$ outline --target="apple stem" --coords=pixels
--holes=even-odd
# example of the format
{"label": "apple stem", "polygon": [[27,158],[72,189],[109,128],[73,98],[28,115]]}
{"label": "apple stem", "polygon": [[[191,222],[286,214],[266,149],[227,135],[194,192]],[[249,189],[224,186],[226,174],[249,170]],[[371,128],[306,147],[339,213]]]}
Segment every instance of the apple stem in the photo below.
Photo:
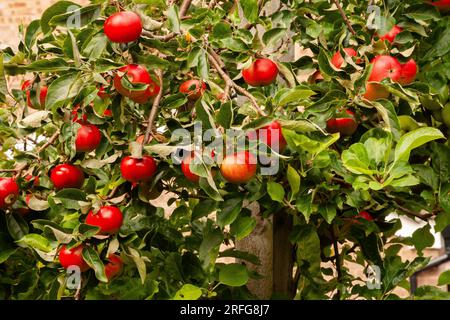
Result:
{"label": "apple stem", "polygon": [[356,35],[356,33],[351,24],[343,9],[338,0],[333,0],[333,1],[337,8],[339,12],[347,26],[350,32],[354,35]]}
{"label": "apple stem", "polygon": [[160,89],[158,94],[154,100],[153,103],[148,120],[148,125],[145,134],[145,136],[142,142],[142,146],[148,143],[150,139],[150,135],[154,136],[153,135],[154,122],[156,118],[158,111],[159,105],[162,97],[163,89],[162,73],[160,69],[156,69],[155,72],[156,76],[158,77]]}
{"label": "apple stem", "polygon": [[208,50],[208,58],[212,65],[223,79],[225,81],[226,85],[230,87],[230,88],[234,88],[235,90],[248,98],[251,102],[254,110],[261,116],[267,116],[265,112],[260,108],[256,99],[252,94],[245,89],[236,84],[221,67],[219,62],[214,57],[211,53],[212,50]]}

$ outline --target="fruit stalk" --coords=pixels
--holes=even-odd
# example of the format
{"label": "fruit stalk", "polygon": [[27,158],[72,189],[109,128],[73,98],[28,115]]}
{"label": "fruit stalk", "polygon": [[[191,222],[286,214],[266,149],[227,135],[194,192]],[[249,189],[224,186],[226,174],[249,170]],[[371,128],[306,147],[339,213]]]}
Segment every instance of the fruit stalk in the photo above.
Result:
{"label": "fruit stalk", "polygon": [[147,128],[145,133],[145,137],[143,141],[143,145],[149,142],[150,136],[153,132],[154,123],[158,110],[159,106],[162,96],[163,88],[162,73],[160,69],[155,69],[155,73],[158,78],[160,89],[159,93],[158,94],[155,98],[153,102],[152,108],[149,115]]}

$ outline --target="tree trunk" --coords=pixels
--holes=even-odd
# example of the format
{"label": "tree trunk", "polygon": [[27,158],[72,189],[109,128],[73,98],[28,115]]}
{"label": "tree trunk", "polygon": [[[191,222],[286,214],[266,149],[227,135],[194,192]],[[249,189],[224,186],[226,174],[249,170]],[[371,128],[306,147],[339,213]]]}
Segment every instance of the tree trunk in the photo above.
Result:
{"label": "tree trunk", "polygon": [[[287,212],[283,211],[278,212],[268,219],[262,219],[260,213],[259,206],[256,202],[246,207],[252,211],[252,216],[257,220],[257,225],[251,234],[243,240],[237,241],[236,248],[256,255],[260,260],[261,264],[257,266],[247,263],[248,268],[261,274],[264,278],[257,280],[250,280],[247,285],[248,289],[260,299],[280,298],[289,299],[293,299],[293,270],[294,262],[293,247],[288,238],[293,226],[292,217]],[[245,261],[238,261],[243,263]]]}

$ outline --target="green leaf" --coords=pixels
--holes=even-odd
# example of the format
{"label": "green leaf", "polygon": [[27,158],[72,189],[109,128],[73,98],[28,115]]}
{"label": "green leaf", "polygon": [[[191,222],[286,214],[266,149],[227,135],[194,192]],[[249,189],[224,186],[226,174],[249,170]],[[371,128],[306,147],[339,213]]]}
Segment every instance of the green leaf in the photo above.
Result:
{"label": "green leaf", "polygon": [[264,33],[262,39],[263,42],[266,46],[270,46],[276,44],[286,35],[287,29],[285,28],[272,28]]}
{"label": "green leaf", "polygon": [[36,40],[37,36],[41,31],[40,20],[33,20],[27,27],[25,34],[25,44],[30,51]]}
{"label": "green leaf", "polygon": [[68,73],[58,78],[52,82],[48,88],[48,92],[46,100],[46,108],[51,109],[62,104],[66,101],[70,99],[75,97],[81,90],[85,83],[86,79],[83,79],[81,73]]}
{"label": "green leaf", "polygon": [[6,225],[9,233],[13,239],[17,241],[24,237],[29,232],[29,228],[27,222],[20,216],[16,214],[7,214],[6,216],[5,214]]}
{"label": "green leaf", "polygon": [[108,280],[105,273],[105,267],[98,254],[93,248],[89,246],[85,246],[82,253],[82,256],[86,263],[94,270],[96,277],[99,281],[106,282],[108,282]]}
{"label": "green leaf", "polygon": [[180,25],[179,10],[178,6],[174,5],[173,5],[168,9],[167,14],[167,16],[170,23],[171,31],[175,32],[176,33],[180,33]]}
{"label": "green leaf", "polygon": [[337,210],[336,205],[331,203],[328,203],[319,207],[319,211],[322,216],[326,221],[330,225],[336,216]]}
{"label": "green leaf", "polygon": [[342,159],[344,167],[351,172],[357,174],[363,174],[372,175],[376,172],[372,170],[369,167],[370,162],[368,153],[365,147],[362,143],[358,143],[351,145],[349,149],[343,151],[342,155]]}
{"label": "green leaf", "polygon": [[221,40],[222,47],[225,48],[226,48],[232,51],[239,52],[244,52],[248,50],[248,46],[242,40],[238,38],[225,38]]}
{"label": "green leaf", "polygon": [[448,270],[444,272],[439,276],[438,285],[438,286],[449,285],[450,285],[450,270]]}
{"label": "green leaf", "polygon": [[297,171],[290,165],[288,165],[287,171],[286,175],[291,188],[291,200],[296,196],[300,189],[301,178]]}
{"label": "green leaf", "polygon": [[257,0],[240,0],[239,3],[243,11],[245,18],[251,23],[255,23],[257,20],[259,15],[258,2]]}
{"label": "green leaf", "polygon": [[65,71],[70,69],[69,65],[64,59],[60,58],[52,58],[54,59],[38,60],[33,62],[24,67],[27,71],[40,72],[52,72]]}
{"label": "green leaf", "polygon": [[191,284],[185,284],[181,289],[177,291],[173,299],[174,300],[196,300],[200,298],[202,294],[202,290],[196,286],[195,286]]}
{"label": "green leaf", "polygon": [[68,189],[63,189],[57,192],[54,198],[60,201],[66,209],[80,209],[80,201],[86,201],[86,199],[87,195],[82,191],[78,189],[70,188],[66,188]]}
{"label": "green leaf", "polygon": [[249,281],[249,277],[247,269],[244,265],[238,264],[227,264],[221,266],[219,272],[219,281],[223,284],[233,287],[237,287],[245,285]]}
{"label": "green leaf", "polygon": [[217,209],[217,202],[211,199],[206,199],[206,200],[199,202],[194,208],[192,212],[191,220],[193,221],[200,218],[208,215]]}
{"label": "green leaf", "polygon": [[434,238],[430,231],[431,228],[429,224],[428,224],[423,227],[419,229],[418,229],[413,233],[412,238],[413,243],[419,254],[421,254],[423,250],[424,249],[430,247],[434,244]]}
{"label": "green leaf", "polygon": [[102,33],[98,33],[98,34],[94,36],[91,40],[84,44],[81,50],[82,50],[83,55],[89,59],[90,60],[95,60],[101,57],[106,48],[108,41],[107,37]]}
{"label": "green leaf", "polygon": [[282,185],[278,183],[270,181],[267,184],[267,190],[272,200],[282,203],[284,199],[285,193],[285,191]]}
{"label": "green leaf", "polygon": [[227,225],[230,225],[236,219],[238,215],[241,211],[243,202],[242,198],[231,198],[233,199],[228,199],[223,202],[220,207],[220,211],[217,214],[217,221],[218,225],[222,228]]}
{"label": "green leaf", "polygon": [[213,228],[209,222],[205,227],[204,231],[203,240],[198,249],[199,254],[199,258],[202,262],[202,265],[205,270],[209,270],[213,267],[217,257],[219,250],[220,245],[224,238],[222,231],[218,228]]}
{"label": "green leaf", "polygon": [[291,103],[299,103],[304,100],[307,99],[313,95],[315,95],[315,92],[309,89],[307,89],[300,87],[296,87],[298,88],[294,88],[290,89],[284,88],[278,91],[274,97],[274,103],[279,106],[283,106],[287,105]]}
{"label": "green leaf", "polygon": [[48,33],[51,29],[49,23],[52,18],[57,15],[66,13],[69,7],[73,9],[77,9],[81,8],[81,6],[73,2],[67,1],[58,1],[53,5],[46,9],[42,15],[40,22],[41,26],[41,28],[44,34]]}
{"label": "green leaf", "polygon": [[318,273],[320,270],[321,259],[320,255],[321,251],[320,244],[320,240],[316,230],[313,226],[309,225],[298,225],[294,227],[294,228],[289,238],[291,242],[297,244],[296,257],[297,255],[297,262],[300,265],[307,263],[308,269],[311,273]]}
{"label": "green leaf", "polygon": [[235,237],[237,241],[241,240],[248,236],[254,229],[256,226],[256,220],[252,217],[246,216],[242,216],[244,217],[239,217],[231,224],[230,229],[230,234],[234,236]]}
{"label": "green leaf", "polygon": [[209,68],[205,50],[202,49],[199,54],[198,59],[197,72],[198,76],[204,80],[208,80],[209,78]]}
{"label": "green leaf", "polygon": [[410,132],[409,132],[402,136],[397,145],[395,149],[395,162],[402,161],[408,161],[410,153],[412,150],[425,144],[431,141],[439,139],[444,138],[444,136],[440,130],[436,128],[428,127],[423,127]]}
{"label": "green leaf", "polygon": [[80,29],[90,23],[94,21],[100,16],[101,10],[101,4],[93,4],[95,5],[84,6],[86,7],[77,8],[76,6],[70,7],[65,12],[61,14],[55,15],[49,20],[49,25],[54,26],[61,26],[65,27],[69,29]]}
{"label": "green leaf", "polygon": [[313,213],[312,194],[313,193],[308,193],[303,195],[302,195],[297,198],[296,206],[298,210],[302,213],[305,218],[306,222],[309,222],[310,215]]}
{"label": "green leaf", "polygon": [[16,242],[20,245],[23,245],[38,249],[45,252],[50,252],[52,249],[50,245],[50,243],[48,239],[38,234],[32,233],[25,235],[19,240]]}
{"label": "green leaf", "polygon": [[232,103],[231,101],[227,101],[227,102],[222,104],[215,118],[216,118],[216,122],[220,125],[225,129],[229,129],[231,127],[233,120],[233,112]]}

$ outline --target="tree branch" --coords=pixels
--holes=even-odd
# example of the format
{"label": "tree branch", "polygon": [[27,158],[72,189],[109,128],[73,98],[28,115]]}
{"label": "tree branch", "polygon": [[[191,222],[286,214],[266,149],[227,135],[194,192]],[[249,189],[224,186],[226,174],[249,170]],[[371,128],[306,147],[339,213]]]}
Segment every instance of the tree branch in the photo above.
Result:
{"label": "tree branch", "polygon": [[[59,137],[60,133],[60,132],[58,129],[50,138],[45,144],[38,148],[36,152],[38,155],[49,146],[54,143],[55,140]],[[16,175],[20,175],[22,171],[28,167],[29,165],[28,161],[27,163],[22,164],[16,168],[14,169],[0,169],[0,172],[16,172]]]}
{"label": "tree branch", "polygon": [[155,98],[153,102],[152,108],[148,119],[148,124],[143,142],[143,144],[149,143],[150,135],[153,135],[154,122],[157,114],[158,112],[160,102],[162,97],[163,89],[162,72],[160,69],[156,69],[155,72],[156,76],[158,77],[160,90],[158,94]]}
{"label": "tree branch", "polygon": [[[337,273],[337,279],[338,283],[341,281],[342,277],[341,262],[337,240],[335,234],[334,228],[335,227],[331,226],[331,235],[333,243],[335,262]],[[337,292],[338,298],[340,298],[340,292],[339,288]]]}
{"label": "tree branch", "polygon": [[419,218],[420,219],[424,221],[428,222],[428,219],[432,217],[434,215],[430,214],[421,214],[404,207],[396,202],[394,202],[394,206],[402,211],[408,215]]}
{"label": "tree branch", "polygon": [[216,70],[225,82],[225,84],[229,86],[230,88],[234,88],[235,90],[248,98],[253,106],[254,110],[261,116],[266,116],[266,114],[260,107],[254,96],[245,89],[237,85],[220,66],[219,62],[216,60],[210,52],[208,52],[208,58],[211,63]]}
{"label": "tree branch", "polygon": [[351,24],[342,7],[339,2],[339,0],[333,0],[333,1],[337,8],[339,12],[347,26],[350,32],[354,35],[356,35],[356,33]]}
{"label": "tree branch", "polygon": [[180,8],[179,13],[181,19],[185,16],[192,2],[192,0],[184,0]]}

